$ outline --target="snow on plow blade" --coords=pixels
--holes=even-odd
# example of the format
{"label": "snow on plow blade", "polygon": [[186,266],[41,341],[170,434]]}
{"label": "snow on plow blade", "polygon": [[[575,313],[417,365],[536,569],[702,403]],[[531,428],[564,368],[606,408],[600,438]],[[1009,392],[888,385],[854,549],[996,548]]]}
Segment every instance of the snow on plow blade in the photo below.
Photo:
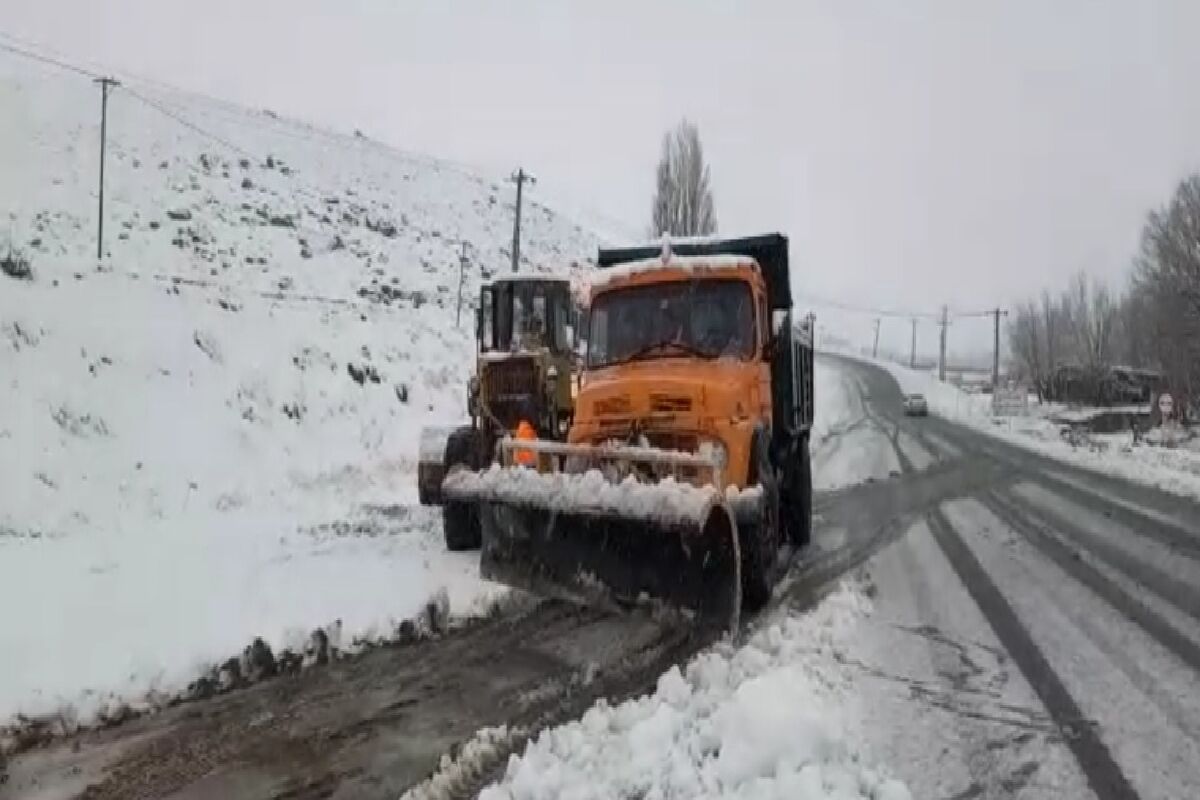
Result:
{"label": "snow on plow blade", "polygon": [[[481,571],[484,577],[531,592],[589,605],[622,609],[637,606],[680,613],[704,627],[736,628],[742,601],[737,529],[733,513],[717,491],[720,470],[712,461],[689,454],[620,447],[587,447],[553,442],[501,442],[501,463],[483,472],[456,471],[447,478],[443,491],[451,498],[479,502],[482,531]],[[713,484],[699,487],[667,477],[657,483],[643,483],[630,476],[618,482],[611,473],[605,478],[603,468],[616,465],[653,465],[679,471],[709,470]],[[541,471],[511,464],[514,451],[535,452]],[[556,471],[563,463],[574,463],[572,473]]]}

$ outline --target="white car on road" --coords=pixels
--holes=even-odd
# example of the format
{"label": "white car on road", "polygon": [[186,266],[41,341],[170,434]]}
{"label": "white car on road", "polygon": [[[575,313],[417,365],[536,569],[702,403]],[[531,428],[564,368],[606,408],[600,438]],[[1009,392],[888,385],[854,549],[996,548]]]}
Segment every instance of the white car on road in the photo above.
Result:
{"label": "white car on road", "polygon": [[904,411],[907,416],[928,416],[928,407],[926,399],[922,394],[910,394],[905,396],[904,401]]}

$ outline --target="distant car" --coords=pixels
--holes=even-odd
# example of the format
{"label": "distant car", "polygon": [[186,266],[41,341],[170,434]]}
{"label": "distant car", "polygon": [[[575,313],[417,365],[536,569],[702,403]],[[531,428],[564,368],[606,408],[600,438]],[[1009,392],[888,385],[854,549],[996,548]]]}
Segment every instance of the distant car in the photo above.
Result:
{"label": "distant car", "polygon": [[904,397],[904,411],[907,416],[928,416],[928,407],[927,402],[924,396],[920,394],[911,394]]}

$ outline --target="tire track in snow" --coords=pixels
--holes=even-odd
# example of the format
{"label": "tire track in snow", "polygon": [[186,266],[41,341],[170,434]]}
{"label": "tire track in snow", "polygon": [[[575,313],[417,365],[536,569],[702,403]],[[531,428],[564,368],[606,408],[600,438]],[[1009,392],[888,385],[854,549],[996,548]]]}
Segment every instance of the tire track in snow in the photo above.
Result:
{"label": "tire track in snow", "polygon": [[1016,501],[992,491],[982,499],[982,503],[1003,522],[1023,537],[1067,574],[1085,586],[1120,613],[1136,623],[1160,644],[1193,669],[1200,671],[1200,646],[1139,600],[1131,595],[1090,564],[1080,558],[1077,553],[1051,533],[1048,527],[1032,518],[1029,512],[1021,510]]}
{"label": "tire track in snow", "polygon": [[936,541],[1001,642],[1036,693],[1060,730],[1098,800],[1123,800],[1139,797],[1090,720],[1085,718],[1079,706],[1000,590],[948,520],[939,507],[928,515],[929,525]]}
{"label": "tire track in snow", "polygon": [[1132,532],[1153,540],[1170,548],[1183,551],[1194,556],[1200,556],[1200,538],[1196,534],[1167,520],[1138,510],[1133,506],[1111,496],[1089,488],[1085,489],[1073,481],[1063,480],[1044,470],[1039,476],[1043,487],[1065,498],[1085,507],[1094,507],[1098,501],[1104,504],[1104,514],[1127,528]]}
{"label": "tire track in snow", "polygon": [[[1119,614],[1162,647],[1166,658],[1177,658],[1181,669],[1197,670],[1200,645],[1177,630],[1172,624],[1086,561],[1015,506],[1015,500],[997,494],[982,499],[983,505],[1003,523],[1087,591],[1092,592]],[[1165,682],[1172,678],[1161,669],[1147,669],[1142,658],[1096,616],[1068,601],[1054,600],[1058,607],[1091,642],[1102,653],[1124,674],[1128,681],[1154,703],[1166,718],[1195,741],[1200,743],[1200,727],[1167,688]]]}
{"label": "tire track in snow", "polygon": [[[1080,517],[1068,516],[1065,510],[1047,507],[1029,490],[1040,491],[1040,487],[1028,487],[1023,484],[1014,488],[1012,495],[1017,502],[1030,509],[1063,537],[1069,544],[1087,552],[1148,590],[1156,594],[1200,622],[1200,592],[1177,574],[1171,575],[1164,571],[1161,564],[1155,565],[1122,547],[1080,523]],[[1190,563],[1200,570],[1200,563],[1175,557],[1177,565]],[[1089,512],[1085,507],[1078,511],[1084,519]]]}

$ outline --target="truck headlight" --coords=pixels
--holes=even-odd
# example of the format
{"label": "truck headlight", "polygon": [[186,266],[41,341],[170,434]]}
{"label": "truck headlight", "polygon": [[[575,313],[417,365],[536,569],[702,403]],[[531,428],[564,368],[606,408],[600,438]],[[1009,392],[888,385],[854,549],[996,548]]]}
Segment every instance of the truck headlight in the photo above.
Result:
{"label": "truck headlight", "polygon": [[702,457],[710,459],[715,462],[719,469],[724,470],[728,464],[728,450],[720,440],[707,440],[700,443],[698,454]]}

